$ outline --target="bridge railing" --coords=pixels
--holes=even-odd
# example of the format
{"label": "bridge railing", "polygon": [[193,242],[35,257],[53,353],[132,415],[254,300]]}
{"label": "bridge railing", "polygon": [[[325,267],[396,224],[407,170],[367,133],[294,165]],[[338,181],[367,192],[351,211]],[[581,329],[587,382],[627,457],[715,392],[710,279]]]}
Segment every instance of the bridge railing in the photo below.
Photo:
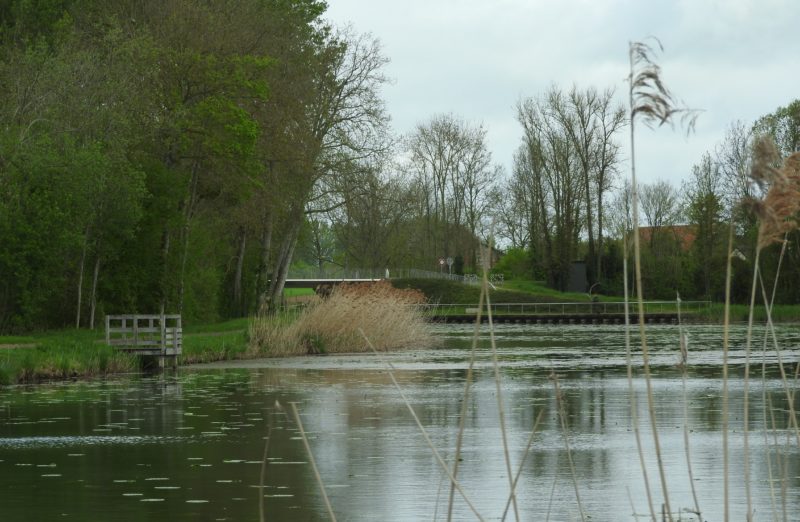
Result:
{"label": "bridge railing", "polygon": [[[317,280],[328,279],[334,280],[339,279],[390,279],[405,278],[428,279],[441,279],[459,282],[478,284],[481,278],[473,274],[462,275],[450,274],[444,271],[438,272],[419,269],[390,268],[374,269],[367,269],[332,267],[321,269],[311,268],[291,268],[288,273],[287,278],[292,280],[301,279]],[[491,280],[495,285],[501,282],[495,277]]]}
{"label": "bridge railing", "polygon": [[287,279],[309,279],[313,280],[324,279],[381,279],[386,278],[387,269],[347,269],[336,267],[323,269],[309,268],[302,269],[292,268],[288,271]]}
{"label": "bridge railing", "polygon": [[[491,303],[492,314],[566,315],[571,314],[625,314],[625,302],[554,302],[552,303]],[[427,313],[444,315],[473,314],[477,313],[478,304],[424,304],[419,306],[424,309]],[[645,314],[666,313],[677,313],[677,305],[675,301],[645,301],[644,306]],[[680,311],[689,313],[707,310],[712,302],[709,301],[682,301]],[[636,304],[632,302],[628,306],[629,314],[637,314]]]}

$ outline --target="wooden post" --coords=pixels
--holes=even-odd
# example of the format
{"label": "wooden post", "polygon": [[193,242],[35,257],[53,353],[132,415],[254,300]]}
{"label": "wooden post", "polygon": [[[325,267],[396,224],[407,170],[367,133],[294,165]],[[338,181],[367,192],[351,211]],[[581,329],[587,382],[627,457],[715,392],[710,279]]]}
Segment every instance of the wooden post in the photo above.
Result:
{"label": "wooden post", "polygon": [[166,328],[165,315],[162,313],[159,320],[160,322],[160,342],[162,357],[166,354]]}
{"label": "wooden post", "polygon": [[106,314],[105,319],[105,335],[106,345],[110,345],[110,316]]}

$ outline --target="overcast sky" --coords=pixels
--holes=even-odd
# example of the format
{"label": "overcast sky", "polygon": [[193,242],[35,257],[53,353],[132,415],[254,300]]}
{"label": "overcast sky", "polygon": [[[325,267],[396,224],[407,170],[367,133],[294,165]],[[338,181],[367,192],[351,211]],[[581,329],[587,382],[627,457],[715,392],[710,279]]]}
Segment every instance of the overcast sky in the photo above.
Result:
{"label": "overcast sky", "polygon": [[[514,106],[520,98],[541,96],[552,84],[561,88],[596,86],[599,90],[615,86],[620,102],[627,98],[628,42],[653,35],[659,38],[665,49],[659,60],[666,85],[689,106],[704,109],[693,135],[664,128],[653,131],[640,126],[637,132],[637,167],[641,182],[668,179],[678,186],[704,151],[712,150],[722,139],[729,124],[737,119],[749,123],[800,96],[800,0],[337,0],[329,0],[328,19],[340,27],[349,24],[359,33],[370,33],[381,41],[386,57],[391,60],[385,72],[393,81],[383,92],[395,131],[404,135],[436,114],[451,113],[472,123],[483,123],[488,131],[488,144],[495,162],[504,165],[510,173],[513,153],[520,143],[521,129],[514,116]],[[625,147],[625,171],[628,167],[627,133],[618,138]]]}

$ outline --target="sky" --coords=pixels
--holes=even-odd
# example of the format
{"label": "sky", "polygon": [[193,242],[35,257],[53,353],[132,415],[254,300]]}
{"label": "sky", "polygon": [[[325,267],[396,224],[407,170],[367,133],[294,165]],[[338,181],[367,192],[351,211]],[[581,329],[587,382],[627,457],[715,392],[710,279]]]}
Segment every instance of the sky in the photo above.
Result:
{"label": "sky", "polygon": [[[572,87],[615,88],[620,103],[627,103],[628,43],[655,35],[665,48],[658,58],[664,81],[676,97],[690,107],[702,110],[693,135],[666,127],[652,130],[640,125],[636,130],[637,174],[640,182],[670,181],[679,187],[705,151],[712,151],[723,140],[727,127],[737,119],[749,124],[800,97],[800,0],[328,0],[327,19],[339,27],[350,26],[358,33],[370,33],[381,42],[384,54],[390,61],[384,72],[392,80],[382,91],[395,133],[408,134],[437,114],[452,114],[472,124],[484,124],[493,161],[511,171],[513,154],[521,142],[522,130],[515,118],[515,106],[520,99],[542,96],[552,85],[566,91]],[[624,150],[623,172],[629,172],[628,129],[618,139]]]}

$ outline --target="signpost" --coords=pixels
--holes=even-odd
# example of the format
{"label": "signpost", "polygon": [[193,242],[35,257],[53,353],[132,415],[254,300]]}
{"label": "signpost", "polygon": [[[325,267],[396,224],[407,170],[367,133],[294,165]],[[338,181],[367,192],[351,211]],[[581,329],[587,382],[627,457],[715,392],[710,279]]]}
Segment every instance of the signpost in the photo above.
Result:
{"label": "signpost", "polygon": [[448,257],[446,260],[448,267],[448,272],[451,276],[452,274],[452,266],[454,262],[454,260],[452,257]]}
{"label": "signpost", "polygon": [[441,273],[443,272],[443,268],[445,264],[445,259],[443,258],[439,258],[440,272]]}

